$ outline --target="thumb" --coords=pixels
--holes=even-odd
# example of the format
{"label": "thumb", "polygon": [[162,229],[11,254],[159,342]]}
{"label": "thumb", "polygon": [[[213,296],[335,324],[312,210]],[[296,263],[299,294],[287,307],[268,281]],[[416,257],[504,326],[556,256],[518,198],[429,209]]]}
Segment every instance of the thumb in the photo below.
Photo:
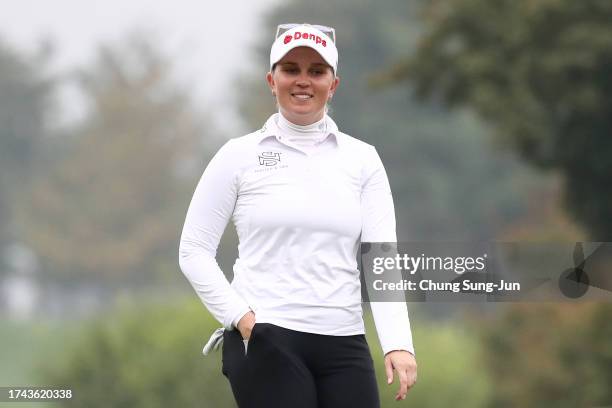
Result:
{"label": "thumb", "polygon": [[390,384],[393,382],[393,369],[392,364],[390,360],[391,359],[387,357],[384,361],[385,361],[385,369],[387,377],[387,383]]}

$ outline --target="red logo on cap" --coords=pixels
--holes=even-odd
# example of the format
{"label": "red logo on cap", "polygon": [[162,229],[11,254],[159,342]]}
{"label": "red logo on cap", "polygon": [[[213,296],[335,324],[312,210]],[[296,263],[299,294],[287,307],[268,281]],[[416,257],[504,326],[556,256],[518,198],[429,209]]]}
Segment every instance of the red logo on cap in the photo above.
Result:
{"label": "red logo on cap", "polygon": [[[324,47],[326,47],[326,41],[319,36],[314,34],[305,32],[303,33],[299,32],[295,32],[294,34],[296,40],[301,39],[306,39],[314,41],[316,44],[320,44]],[[284,38],[284,44],[286,44],[290,42],[293,38],[294,37],[290,35],[286,35]]]}

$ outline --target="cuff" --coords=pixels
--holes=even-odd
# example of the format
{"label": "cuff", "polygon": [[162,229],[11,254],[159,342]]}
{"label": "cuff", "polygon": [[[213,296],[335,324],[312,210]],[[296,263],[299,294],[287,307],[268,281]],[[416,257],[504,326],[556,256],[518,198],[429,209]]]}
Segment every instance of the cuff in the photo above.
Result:
{"label": "cuff", "polygon": [[236,328],[239,321],[243,316],[251,310],[249,306],[243,299],[237,296],[234,302],[232,302],[232,306],[226,315],[223,322],[224,328],[228,330],[233,330]]}

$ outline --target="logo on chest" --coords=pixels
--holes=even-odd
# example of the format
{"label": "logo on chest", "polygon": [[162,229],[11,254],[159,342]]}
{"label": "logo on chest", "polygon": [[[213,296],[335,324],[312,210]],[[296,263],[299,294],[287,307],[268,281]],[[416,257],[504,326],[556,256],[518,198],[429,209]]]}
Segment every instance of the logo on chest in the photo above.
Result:
{"label": "logo on chest", "polygon": [[261,152],[258,157],[260,166],[275,166],[280,163],[281,159],[281,153],[277,152]]}

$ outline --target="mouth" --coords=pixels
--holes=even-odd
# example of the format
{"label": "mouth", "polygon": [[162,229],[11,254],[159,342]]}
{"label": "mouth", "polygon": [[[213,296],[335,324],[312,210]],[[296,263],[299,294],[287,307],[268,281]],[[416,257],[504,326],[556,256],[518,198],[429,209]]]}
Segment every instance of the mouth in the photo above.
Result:
{"label": "mouth", "polygon": [[300,100],[308,100],[314,97],[312,96],[314,95],[307,93],[303,92],[299,92],[297,93],[291,93],[291,97],[292,96]]}

